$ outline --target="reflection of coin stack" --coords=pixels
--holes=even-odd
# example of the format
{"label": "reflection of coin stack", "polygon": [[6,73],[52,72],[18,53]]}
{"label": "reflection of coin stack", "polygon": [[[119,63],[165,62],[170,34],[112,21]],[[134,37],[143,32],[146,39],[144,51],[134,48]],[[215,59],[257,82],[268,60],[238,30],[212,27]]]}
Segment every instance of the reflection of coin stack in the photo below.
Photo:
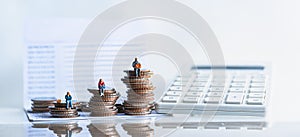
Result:
{"label": "reflection of coin stack", "polygon": [[144,137],[148,137],[153,136],[154,132],[154,128],[153,130],[149,125],[149,123],[125,123],[127,124],[122,124],[123,129],[127,131],[127,134],[132,136],[133,137],[139,137],[143,136]]}
{"label": "reflection of coin stack", "polygon": [[51,113],[52,117],[63,118],[69,118],[78,117],[79,115],[77,111],[76,106],[80,105],[78,104],[80,103],[72,103],[73,108],[71,108],[67,109],[66,107],[66,103],[54,103],[55,107],[54,108],[50,108],[50,115]]}
{"label": "reflection of coin stack", "polygon": [[39,98],[34,98],[30,100],[33,102],[32,105],[32,112],[49,112],[49,107],[54,107],[54,104],[52,103],[56,103],[56,98],[48,97],[37,97]]}
{"label": "reflection of coin stack", "polygon": [[101,136],[110,137],[118,137],[120,136],[115,128],[115,124],[111,123],[112,124],[102,123],[91,123],[91,124],[87,126],[92,137],[103,137]]}
{"label": "reflection of coin stack", "polygon": [[93,94],[93,96],[90,100],[89,105],[89,109],[91,112],[90,116],[112,116],[117,114],[118,110],[115,106],[116,101],[119,97],[120,96],[119,93],[116,93],[115,89],[108,89],[104,90],[104,96],[100,96],[99,91],[98,89],[88,89],[89,92]]}
{"label": "reflection of coin stack", "polygon": [[126,70],[128,71],[123,71],[127,73],[127,75],[121,80],[128,86],[126,87],[130,89],[126,92],[128,93],[127,97],[127,101],[124,101],[124,104],[125,114],[130,115],[143,115],[150,114],[152,108],[154,103],[154,95],[152,91],[154,90],[154,86],[152,84],[149,79],[150,79],[153,74],[150,70],[142,70],[139,77],[136,77],[135,72],[131,70]]}
{"label": "reflection of coin stack", "polygon": [[57,124],[50,124],[49,129],[50,130],[51,130],[58,136],[68,136],[66,137],[72,136],[73,133],[80,133],[82,130],[82,128],[77,125],[79,124],[75,123],[69,123],[61,124],[63,123],[59,123]]}

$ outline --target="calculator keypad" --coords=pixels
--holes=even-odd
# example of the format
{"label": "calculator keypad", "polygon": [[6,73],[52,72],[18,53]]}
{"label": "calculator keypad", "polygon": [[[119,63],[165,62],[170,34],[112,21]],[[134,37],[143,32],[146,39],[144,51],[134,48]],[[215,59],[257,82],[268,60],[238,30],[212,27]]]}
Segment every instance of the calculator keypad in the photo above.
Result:
{"label": "calculator keypad", "polygon": [[266,91],[266,76],[263,74],[228,74],[224,77],[211,76],[210,74],[196,72],[193,76],[189,77],[177,77],[166,93],[164,97],[162,98],[162,102],[175,103],[187,103],[208,104],[212,103],[213,104],[221,103],[226,104],[233,104],[256,105],[263,105],[265,101]]}

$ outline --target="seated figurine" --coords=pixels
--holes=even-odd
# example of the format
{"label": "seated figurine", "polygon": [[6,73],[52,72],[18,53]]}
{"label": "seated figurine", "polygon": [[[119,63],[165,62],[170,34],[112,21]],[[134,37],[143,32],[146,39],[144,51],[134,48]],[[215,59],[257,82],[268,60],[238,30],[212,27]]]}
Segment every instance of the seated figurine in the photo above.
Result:
{"label": "seated figurine", "polygon": [[100,79],[98,84],[99,92],[100,92],[100,96],[104,96],[105,83],[104,82],[102,79]]}
{"label": "seated figurine", "polygon": [[65,94],[66,103],[66,107],[67,109],[71,109],[72,107],[72,97],[70,93],[71,92],[67,92],[66,96]]}

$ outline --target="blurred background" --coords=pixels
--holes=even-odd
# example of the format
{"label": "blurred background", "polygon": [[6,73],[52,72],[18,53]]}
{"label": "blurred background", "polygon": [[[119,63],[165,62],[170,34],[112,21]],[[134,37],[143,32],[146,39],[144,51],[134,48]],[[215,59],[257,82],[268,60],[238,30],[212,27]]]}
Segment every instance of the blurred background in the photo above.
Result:
{"label": "blurred background", "polygon": [[[298,60],[300,57],[299,51],[300,39],[298,38],[300,35],[300,1],[296,0],[219,0],[212,1],[201,0],[177,0],[190,7],[201,15],[208,23],[215,33],[220,43],[227,64],[234,62],[270,62],[272,66],[271,100],[269,113],[271,121],[300,121],[299,99],[300,93],[300,88],[298,85],[300,73],[300,64]],[[0,108],[23,108],[24,76],[24,69],[26,54],[26,42],[32,38],[28,36],[32,27],[28,27],[27,23],[33,20],[43,18],[83,18],[87,20],[91,20],[105,10],[112,6],[121,2],[120,0],[91,0],[89,1],[75,0],[0,0],[0,15],[1,19],[0,24],[0,76],[1,80],[0,85]],[[73,38],[67,41],[75,43],[79,41],[80,31],[75,31],[79,34],[74,34]],[[56,30],[48,33],[57,32],[58,33],[70,28],[61,27]],[[86,26],[78,26],[83,29]],[[43,36],[39,36],[42,40]],[[46,34],[47,32],[41,32]]]}

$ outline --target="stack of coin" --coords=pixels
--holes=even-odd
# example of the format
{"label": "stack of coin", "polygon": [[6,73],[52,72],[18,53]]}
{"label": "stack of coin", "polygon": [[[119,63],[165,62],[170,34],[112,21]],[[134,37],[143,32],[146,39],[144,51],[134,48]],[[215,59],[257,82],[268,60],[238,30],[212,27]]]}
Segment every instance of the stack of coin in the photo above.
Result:
{"label": "stack of coin", "polygon": [[100,117],[109,116],[113,116],[117,114],[118,110],[115,105],[116,101],[120,96],[119,92],[118,94],[115,89],[105,89],[104,92],[104,96],[100,96],[99,90],[97,89],[88,89],[89,92],[93,94],[89,102],[89,109],[91,113],[90,115],[93,116],[102,116]]}
{"label": "stack of coin", "polygon": [[68,104],[64,103],[54,103],[55,107],[54,108],[50,108],[50,115],[51,113],[52,117],[63,118],[71,118],[78,117],[79,115],[76,108],[79,104],[80,103],[75,102],[73,103],[72,104],[73,107],[72,108],[68,108],[67,110],[66,105]]}
{"label": "stack of coin", "polygon": [[54,123],[49,125],[49,130],[51,130],[59,137],[64,136],[68,137],[72,136],[72,134],[76,133],[80,133],[82,131],[82,127],[78,127],[80,126],[76,123],[69,123],[63,122],[65,123]]}
{"label": "stack of coin", "polygon": [[31,99],[32,103],[33,101],[32,105],[31,110],[32,108],[32,112],[40,113],[45,112],[49,112],[49,107],[54,107],[54,103],[56,103],[56,98],[52,97],[39,97]]}
{"label": "stack of coin", "polygon": [[115,124],[113,123],[96,123],[92,122],[91,124],[87,126],[92,137],[118,137],[120,136],[117,131],[115,127]]}
{"label": "stack of coin", "polygon": [[124,123],[126,124],[122,124],[122,126],[125,131],[127,131],[127,134],[133,137],[150,137],[154,135],[154,129],[153,129],[148,125],[151,123]]}
{"label": "stack of coin", "polygon": [[154,95],[153,91],[155,88],[149,79],[152,77],[153,73],[149,70],[144,70],[140,71],[140,76],[136,78],[135,72],[131,70],[125,70],[124,72],[128,75],[121,79],[126,85],[128,89],[127,94],[127,99],[124,103],[124,108],[125,114],[130,115],[143,115],[150,114],[151,112],[151,108],[153,107],[154,103]]}

